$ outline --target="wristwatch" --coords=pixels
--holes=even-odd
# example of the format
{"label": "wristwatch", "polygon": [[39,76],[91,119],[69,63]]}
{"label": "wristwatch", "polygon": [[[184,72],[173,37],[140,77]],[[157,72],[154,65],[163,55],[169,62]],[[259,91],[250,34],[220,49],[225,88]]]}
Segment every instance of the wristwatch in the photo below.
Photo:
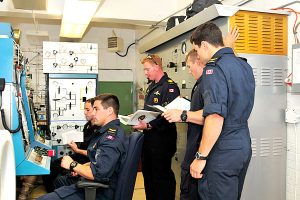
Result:
{"label": "wristwatch", "polygon": [[78,164],[78,162],[76,161],[72,161],[70,164],[70,171],[74,171],[74,169]]}
{"label": "wristwatch", "polygon": [[182,122],[186,122],[187,118],[187,110],[183,110],[182,114],[180,116]]}
{"label": "wristwatch", "polygon": [[195,157],[196,160],[207,160],[207,155],[206,157],[201,154],[200,152],[196,152]]}
{"label": "wristwatch", "polygon": [[147,130],[149,130],[153,127],[148,123],[146,124],[147,126]]}

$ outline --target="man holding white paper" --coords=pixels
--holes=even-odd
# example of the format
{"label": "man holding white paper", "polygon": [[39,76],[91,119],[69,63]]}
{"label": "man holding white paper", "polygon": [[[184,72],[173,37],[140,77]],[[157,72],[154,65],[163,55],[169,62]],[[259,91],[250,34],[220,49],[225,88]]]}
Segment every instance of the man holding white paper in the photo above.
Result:
{"label": "man holding white paper", "polygon": [[[101,200],[109,200],[113,199],[118,177],[122,162],[124,161],[126,154],[127,146],[125,132],[120,126],[120,122],[117,118],[119,110],[119,100],[115,95],[109,94],[102,94],[95,97],[94,108],[95,117],[94,120],[94,124],[102,128],[97,130],[95,137],[92,138],[88,147],[88,155],[90,162],[83,164],[78,163],[69,156],[64,156],[61,163],[62,167],[89,180],[93,180],[97,182],[109,182],[110,187],[106,189],[99,188],[96,192],[96,199]],[[75,184],[62,186],[52,192],[37,199],[39,200],[84,200],[85,196],[84,190],[76,187]]]}
{"label": "man holding white paper", "polygon": [[[80,163],[84,163],[89,162],[89,160],[87,156],[87,148],[89,144],[91,139],[94,137],[95,133],[99,128],[99,127],[93,124],[93,122],[95,115],[93,111],[93,109],[94,99],[93,98],[86,100],[84,106],[84,114],[87,121],[87,123],[85,124],[82,132],[83,136],[83,142],[81,142],[79,146],[76,143],[72,141],[68,144],[74,152],[71,156],[72,158]],[[46,175],[42,176],[45,188],[46,188],[47,192],[52,192],[54,189],[59,187],[65,183],[67,178],[70,183],[70,184],[76,182],[78,178],[76,177],[71,176],[71,174],[67,174],[66,176],[58,176],[61,175],[65,175],[67,171],[60,166],[62,157],[51,162],[50,171],[50,175]],[[66,134],[72,134],[74,133],[70,132]]]}
{"label": "man holding white paper", "polygon": [[181,179],[180,190],[181,188],[180,199],[183,200],[188,200],[192,199],[195,200],[200,199],[198,195],[197,184],[197,180],[190,176],[190,165],[194,159],[201,139],[203,124],[202,110],[203,106],[203,102],[201,101],[199,87],[198,87],[201,82],[201,77],[203,70],[205,66],[198,57],[197,51],[191,50],[186,57],[186,61],[189,71],[196,80],[197,80],[192,90],[191,99],[191,105],[190,109],[186,110],[174,109],[169,109],[165,111],[162,115],[170,122],[187,122],[188,124],[187,136],[186,151],[184,159],[181,165]]}
{"label": "man holding white paper", "polygon": [[[144,141],[142,155],[142,169],[144,180],[145,191],[147,200],[175,200],[175,194],[176,182],[174,174],[171,168],[171,161],[173,156],[176,151],[176,147],[177,133],[175,123],[170,123],[159,115],[157,118],[146,124],[142,119],[139,124],[132,128],[143,130],[144,136]],[[144,103],[144,110],[153,110],[146,105],[158,105],[165,106],[174,100],[180,93],[178,86],[173,80],[169,78],[167,74],[162,71],[162,59],[157,55],[149,55],[142,60],[142,62],[146,78],[151,81],[148,88],[147,87]]]}

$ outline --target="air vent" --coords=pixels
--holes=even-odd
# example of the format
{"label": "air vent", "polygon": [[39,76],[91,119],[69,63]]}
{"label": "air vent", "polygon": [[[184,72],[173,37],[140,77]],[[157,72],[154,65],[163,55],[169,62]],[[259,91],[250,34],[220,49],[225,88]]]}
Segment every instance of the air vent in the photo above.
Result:
{"label": "air vent", "polygon": [[281,156],[283,151],[283,139],[278,137],[277,138],[273,138],[273,155],[276,156]]}
{"label": "air vent", "polygon": [[260,156],[264,157],[269,156],[270,156],[271,148],[271,146],[269,138],[261,138],[260,141]]}
{"label": "air vent", "polygon": [[276,86],[283,86],[283,69],[281,68],[274,68],[273,71],[273,85]]}
{"label": "air vent", "polygon": [[123,39],[118,37],[109,37],[108,40],[108,50],[112,52],[116,52],[123,51]]}
{"label": "air vent", "polygon": [[287,16],[285,15],[267,13],[263,13],[247,11],[238,11],[235,15],[229,18],[231,26],[237,26],[239,29],[240,36],[236,42],[235,47],[235,52],[246,53],[266,54],[271,55],[287,55]]}
{"label": "air vent", "polygon": [[255,80],[255,85],[259,85],[258,78],[258,68],[254,67],[253,68],[253,73]]}
{"label": "air vent", "polygon": [[271,69],[269,68],[262,68],[261,71],[261,85],[264,86],[270,86],[271,84]]}
{"label": "air vent", "polygon": [[257,155],[257,139],[255,138],[251,138],[251,143],[252,153],[252,157],[256,157]]}

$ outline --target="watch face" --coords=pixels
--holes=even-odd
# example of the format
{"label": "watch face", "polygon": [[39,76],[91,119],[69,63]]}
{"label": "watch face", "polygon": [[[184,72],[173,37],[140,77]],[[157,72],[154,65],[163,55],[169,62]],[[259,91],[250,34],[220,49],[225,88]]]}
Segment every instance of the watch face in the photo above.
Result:
{"label": "watch face", "polygon": [[200,152],[196,152],[195,157],[195,159],[200,160],[207,160],[207,157],[203,156]]}
{"label": "watch face", "polygon": [[184,110],[181,115],[180,117],[183,122],[185,122],[187,119],[187,112]]}
{"label": "watch face", "polygon": [[70,169],[72,172],[74,167],[75,168],[77,166],[78,162],[74,161],[70,163]]}
{"label": "watch face", "polygon": [[73,161],[72,163],[71,161],[71,167],[75,167],[77,164],[77,163]]}

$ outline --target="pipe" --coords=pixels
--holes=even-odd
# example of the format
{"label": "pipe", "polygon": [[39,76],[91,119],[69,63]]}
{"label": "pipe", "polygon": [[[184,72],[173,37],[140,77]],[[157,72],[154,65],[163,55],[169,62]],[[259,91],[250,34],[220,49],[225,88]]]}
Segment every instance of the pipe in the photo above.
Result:
{"label": "pipe", "polygon": [[152,27],[152,30],[151,30],[142,36],[138,39],[137,38],[136,43],[143,39],[144,38],[158,28],[159,27],[157,27],[159,23],[163,22],[165,20],[181,11],[186,9],[192,5],[193,4],[190,4],[181,9],[166,17],[153,25],[150,26],[150,30]]}
{"label": "pipe", "polygon": [[299,1],[294,1],[283,5],[279,7],[276,8],[283,8],[290,5],[297,3],[300,3],[300,1],[298,0]]}

